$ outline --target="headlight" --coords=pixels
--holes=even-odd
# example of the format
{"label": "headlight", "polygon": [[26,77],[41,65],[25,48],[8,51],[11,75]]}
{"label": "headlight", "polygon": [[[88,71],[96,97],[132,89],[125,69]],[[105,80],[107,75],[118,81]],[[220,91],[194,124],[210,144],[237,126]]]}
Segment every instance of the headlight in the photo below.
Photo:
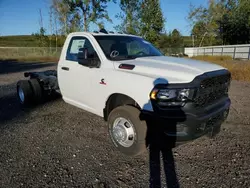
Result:
{"label": "headlight", "polygon": [[176,90],[160,90],[157,94],[157,98],[163,100],[169,100],[174,99],[176,98],[178,94]]}
{"label": "headlight", "polygon": [[151,92],[150,97],[150,98],[157,101],[158,105],[163,106],[183,106],[188,100],[192,100],[194,93],[194,89],[155,89]]}

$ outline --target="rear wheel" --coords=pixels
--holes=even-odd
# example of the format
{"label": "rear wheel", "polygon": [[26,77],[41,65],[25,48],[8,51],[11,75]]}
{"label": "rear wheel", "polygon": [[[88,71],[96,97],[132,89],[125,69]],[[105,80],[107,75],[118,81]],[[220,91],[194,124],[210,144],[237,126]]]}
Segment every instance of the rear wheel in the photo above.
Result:
{"label": "rear wheel", "polygon": [[140,110],[134,107],[130,106],[122,106],[115,108],[110,114],[108,120],[109,134],[114,145],[118,150],[127,155],[134,156],[138,155],[145,151],[146,149],[146,135],[147,129],[146,122],[141,120],[140,121],[139,115],[140,117]]}
{"label": "rear wheel", "polygon": [[28,80],[20,80],[19,82],[18,80],[17,87],[17,92],[19,101],[22,105],[26,105],[31,104],[33,95],[33,93],[31,85]]}
{"label": "rear wheel", "polygon": [[41,102],[42,102],[43,97],[43,93],[42,88],[40,84],[37,79],[30,79],[29,82],[31,85],[33,93],[33,97],[31,98],[33,98],[33,102],[37,104]]}

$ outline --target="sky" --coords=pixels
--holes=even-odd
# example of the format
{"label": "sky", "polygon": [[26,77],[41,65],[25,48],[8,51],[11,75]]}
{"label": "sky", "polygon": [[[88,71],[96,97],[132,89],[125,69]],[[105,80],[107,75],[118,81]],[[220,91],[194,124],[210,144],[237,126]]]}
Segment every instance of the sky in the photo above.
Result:
{"label": "sky", "polygon": [[[47,30],[47,34],[49,34],[49,13],[50,0],[0,0],[0,36],[11,35],[29,35],[38,31],[40,26],[39,25],[39,8],[42,12],[43,21],[43,25]],[[188,14],[189,8],[190,3],[197,6],[201,5],[206,5],[207,0],[160,0],[163,13],[165,20],[166,18],[165,29],[167,32],[171,31],[176,28],[180,31],[182,35],[190,35],[190,27],[188,22],[186,18]],[[108,6],[108,11],[109,15],[113,22],[113,23],[105,23],[105,29],[114,31],[114,26],[120,23],[114,16],[121,11],[118,4],[110,3]],[[90,30],[98,30],[97,26],[91,26]],[[119,0],[116,1],[119,2]]]}

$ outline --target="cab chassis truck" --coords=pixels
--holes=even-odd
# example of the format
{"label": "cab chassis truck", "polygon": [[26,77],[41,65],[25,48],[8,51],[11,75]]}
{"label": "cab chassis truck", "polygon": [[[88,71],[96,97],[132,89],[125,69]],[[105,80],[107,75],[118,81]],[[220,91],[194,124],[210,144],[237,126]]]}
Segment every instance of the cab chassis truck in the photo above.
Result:
{"label": "cab chassis truck", "polygon": [[[220,130],[221,125],[228,115],[231,102],[228,93],[232,76],[229,71],[223,67],[210,63],[184,58],[166,56],[149,42],[139,36],[103,31],[97,32],[77,32],[69,34],[64,44],[56,70],[50,70],[42,72],[25,72],[24,76],[28,78],[17,82],[17,93],[19,100],[22,105],[38,104],[54,94],[59,92],[65,102],[102,117],[107,121],[108,131],[113,144],[118,150],[127,155],[135,156],[145,151],[147,147],[146,139],[147,135],[147,117],[161,123],[170,130],[163,133],[169,138],[175,138],[176,145],[190,141],[205,135],[216,135]],[[176,126],[172,132],[171,126]],[[158,127],[157,123],[151,126]],[[170,124],[175,121],[175,125]]]}

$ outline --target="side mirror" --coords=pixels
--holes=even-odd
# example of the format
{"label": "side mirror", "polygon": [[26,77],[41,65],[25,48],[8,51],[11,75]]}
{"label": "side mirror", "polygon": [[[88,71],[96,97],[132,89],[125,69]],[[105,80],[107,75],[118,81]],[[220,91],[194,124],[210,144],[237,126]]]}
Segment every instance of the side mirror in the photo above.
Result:
{"label": "side mirror", "polygon": [[89,48],[80,48],[78,54],[77,59],[78,57],[78,63],[84,66],[90,67],[91,68],[95,68],[93,67],[99,68],[100,64],[99,58],[97,56],[95,51],[94,54],[89,54],[88,49]]}
{"label": "side mirror", "polygon": [[88,66],[88,49],[86,48],[80,48],[77,56],[78,60],[78,63],[85,66]]}

